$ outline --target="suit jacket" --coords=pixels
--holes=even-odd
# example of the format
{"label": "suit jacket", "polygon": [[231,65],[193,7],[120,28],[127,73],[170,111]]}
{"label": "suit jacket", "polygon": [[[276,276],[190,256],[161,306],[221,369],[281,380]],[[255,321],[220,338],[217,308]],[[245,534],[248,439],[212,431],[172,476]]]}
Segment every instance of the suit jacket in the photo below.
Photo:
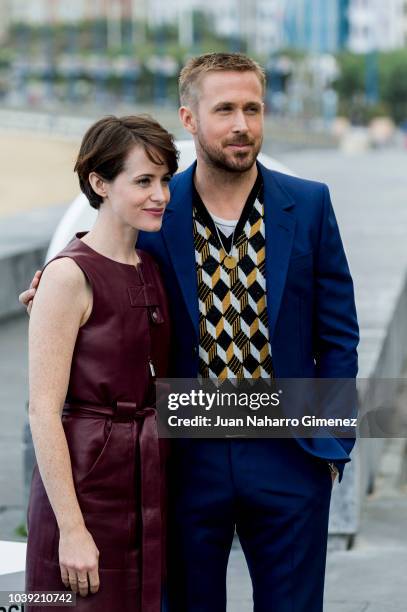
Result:
{"label": "suit jacket", "polygon": [[[352,281],[327,186],[320,183],[290,176],[270,170],[259,164],[264,183],[264,201],[266,244],[266,277],[269,332],[274,370],[277,378],[355,378],[357,373],[357,348],[359,337]],[[192,206],[192,186],[196,162],[186,170],[176,175],[170,183],[171,199],[164,216],[162,228],[158,233],[141,232],[136,246],[151,253],[160,265],[169,298],[174,334],[171,377],[196,378],[198,371],[199,334],[199,316],[193,233]],[[336,463],[340,470],[340,479],[355,439],[317,438],[296,438],[307,452]]]}

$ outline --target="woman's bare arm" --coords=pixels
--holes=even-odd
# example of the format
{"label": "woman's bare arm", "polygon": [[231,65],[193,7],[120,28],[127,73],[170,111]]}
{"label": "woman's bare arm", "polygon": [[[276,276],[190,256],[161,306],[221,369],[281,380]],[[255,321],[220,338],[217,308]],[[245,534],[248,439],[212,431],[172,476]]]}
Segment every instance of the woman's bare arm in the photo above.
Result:
{"label": "woman's bare arm", "polygon": [[87,594],[88,574],[92,593],[98,588],[97,562],[98,552],[92,538],[86,529],[75,491],[68,447],[61,420],[61,414],[67,391],[73,352],[79,328],[89,316],[91,308],[91,291],[82,272],[72,259],[62,258],[51,262],[44,271],[32,309],[29,328],[29,374],[30,384],[29,417],[39,470],[60,530],[60,556],[61,576],[64,583],[83,594]]}

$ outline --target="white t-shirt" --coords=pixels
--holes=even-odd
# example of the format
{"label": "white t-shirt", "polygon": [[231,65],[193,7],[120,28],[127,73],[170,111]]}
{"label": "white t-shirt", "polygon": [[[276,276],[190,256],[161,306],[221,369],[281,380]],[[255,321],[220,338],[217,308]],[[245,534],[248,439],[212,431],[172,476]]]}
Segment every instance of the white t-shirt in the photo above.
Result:
{"label": "white t-shirt", "polygon": [[225,237],[229,237],[235,229],[238,222],[238,220],[226,220],[216,216],[212,213],[210,213],[211,216],[218,229]]}

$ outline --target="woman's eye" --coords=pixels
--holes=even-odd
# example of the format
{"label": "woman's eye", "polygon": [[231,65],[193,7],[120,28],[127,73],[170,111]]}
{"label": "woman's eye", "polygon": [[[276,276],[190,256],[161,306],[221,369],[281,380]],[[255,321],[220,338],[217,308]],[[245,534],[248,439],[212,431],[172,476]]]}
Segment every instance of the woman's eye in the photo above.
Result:
{"label": "woman's eye", "polygon": [[167,177],[163,177],[162,182],[166,184],[169,184],[171,180],[172,177],[170,176],[165,176]]}
{"label": "woman's eye", "polygon": [[136,181],[136,184],[142,186],[148,186],[150,183],[150,179],[148,178],[141,178]]}

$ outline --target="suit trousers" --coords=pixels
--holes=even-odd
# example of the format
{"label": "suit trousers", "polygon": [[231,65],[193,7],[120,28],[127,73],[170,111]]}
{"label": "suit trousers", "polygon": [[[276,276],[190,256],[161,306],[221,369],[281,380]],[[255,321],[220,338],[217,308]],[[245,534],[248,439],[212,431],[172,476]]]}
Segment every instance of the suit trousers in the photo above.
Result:
{"label": "suit trousers", "polygon": [[247,563],[253,587],[253,612],[322,612],[329,511],[332,483],[329,467],[326,462],[305,452],[293,438],[282,439],[174,440],[170,469],[169,555],[168,570],[168,604],[170,612],[226,612],[226,576],[228,560],[235,531],[238,535]]}

